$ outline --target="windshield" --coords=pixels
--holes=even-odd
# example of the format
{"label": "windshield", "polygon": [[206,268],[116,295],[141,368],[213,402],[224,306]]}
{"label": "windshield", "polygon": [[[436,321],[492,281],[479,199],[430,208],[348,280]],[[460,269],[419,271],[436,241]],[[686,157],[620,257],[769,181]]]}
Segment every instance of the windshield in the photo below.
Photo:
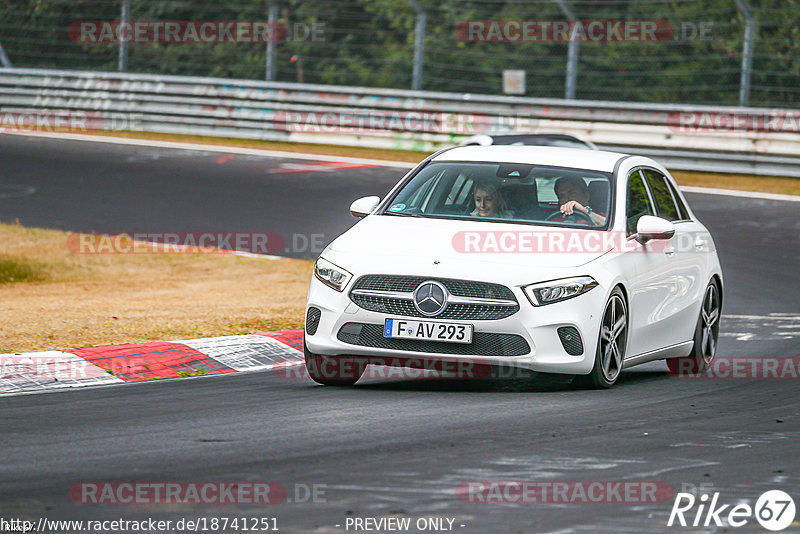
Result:
{"label": "windshield", "polygon": [[570,227],[591,227],[599,229],[607,228],[609,209],[610,174],[580,169],[513,163],[435,162],[426,166],[397,192],[382,213],[389,215],[410,216],[537,224]]}

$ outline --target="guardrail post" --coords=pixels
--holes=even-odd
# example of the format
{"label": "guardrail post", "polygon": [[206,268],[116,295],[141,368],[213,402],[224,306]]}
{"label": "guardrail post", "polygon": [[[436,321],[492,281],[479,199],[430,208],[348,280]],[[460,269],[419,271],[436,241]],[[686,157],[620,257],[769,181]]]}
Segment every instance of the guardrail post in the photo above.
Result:
{"label": "guardrail post", "polygon": [[734,0],[738,9],[745,18],[745,27],[742,60],[739,100],[739,105],[743,107],[749,104],[752,69],[752,59],[755,42],[756,19],[751,9],[746,0]]}
{"label": "guardrail post", "polygon": [[572,24],[573,27],[570,33],[570,39],[568,45],[568,49],[566,69],[565,92],[565,99],[575,99],[576,95],[576,83],[578,66],[579,50],[579,43],[576,37],[576,28],[578,24],[581,24],[571,10],[566,4],[564,0],[554,0],[562,12]]}
{"label": "guardrail post", "polygon": [[13,68],[13,66],[3,49],[2,44],[0,44],[0,64],[1,64],[3,68]]}
{"label": "guardrail post", "polygon": [[424,54],[424,43],[426,23],[426,13],[416,0],[406,0],[416,12],[415,44],[412,83],[412,90],[421,90],[422,85]]}
{"label": "guardrail post", "polygon": [[[124,39],[120,39],[118,63],[118,72],[126,72],[128,63],[128,42]],[[120,25],[129,23],[130,15],[130,0],[122,0],[121,14],[120,19]]]}
{"label": "guardrail post", "polygon": [[277,34],[275,26],[278,18],[278,6],[275,2],[269,1],[268,14],[268,38],[266,46],[266,81],[274,81],[275,77],[276,44],[275,37]]}

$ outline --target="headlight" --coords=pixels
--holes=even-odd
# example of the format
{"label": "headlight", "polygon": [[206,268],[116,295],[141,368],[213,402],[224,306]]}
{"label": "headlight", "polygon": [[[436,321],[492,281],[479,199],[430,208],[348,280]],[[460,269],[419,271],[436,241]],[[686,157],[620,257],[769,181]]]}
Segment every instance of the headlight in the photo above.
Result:
{"label": "headlight", "polygon": [[528,285],[522,288],[525,294],[534,306],[541,306],[569,299],[587,292],[599,284],[590,276],[581,276]]}
{"label": "headlight", "polygon": [[352,276],[351,273],[320,257],[315,264],[314,273],[317,279],[337,291],[342,291]]}

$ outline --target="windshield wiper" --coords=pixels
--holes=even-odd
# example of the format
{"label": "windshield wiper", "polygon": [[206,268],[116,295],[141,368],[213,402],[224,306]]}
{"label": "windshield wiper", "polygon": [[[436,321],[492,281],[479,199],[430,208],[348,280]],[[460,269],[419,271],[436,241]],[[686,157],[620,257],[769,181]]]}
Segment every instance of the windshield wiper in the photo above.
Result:
{"label": "windshield wiper", "polygon": [[425,216],[421,214],[414,213],[408,212],[396,212],[386,211],[380,214],[384,215],[399,216],[404,217],[425,218]]}

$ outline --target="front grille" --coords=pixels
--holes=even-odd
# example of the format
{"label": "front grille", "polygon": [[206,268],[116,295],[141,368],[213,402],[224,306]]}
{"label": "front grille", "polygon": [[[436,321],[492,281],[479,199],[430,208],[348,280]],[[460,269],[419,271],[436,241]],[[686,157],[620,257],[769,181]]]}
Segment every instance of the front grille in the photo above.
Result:
{"label": "front grille", "polygon": [[567,354],[575,356],[582,354],[584,349],[580,335],[577,329],[573,327],[559,327],[557,332],[563,347]]}
{"label": "front grille", "polygon": [[512,291],[503,285],[485,282],[415,276],[391,275],[366,275],[359,278],[354,285],[354,289],[365,289],[386,291],[411,292],[424,281],[431,280],[437,281],[445,286],[451,294],[466,297],[503,299],[516,300]]}
{"label": "front grille", "polygon": [[513,306],[505,306],[489,304],[472,304],[450,303],[442,313],[436,316],[437,319],[470,320],[495,320],[509,317],[519,310],[518,302],[510,289],[500,284],[462,280],[413,276],[387,275],[366,275],[358,279],[354,284],[350,294],[351,300],[360,307],[367,310],[386,314],[416,317],[426,317],[417,310],[412,301],[391,297],[353,294],[353,290],[368,290],[412,293],[423,281],[434,280],[444,285],[452,295],[460,297],[509,300],[517,304]]}
{"label": "front grille", "polygon": [[306,332],[310,335],[314,335],[318,329],[319,323],[321,316],[321,310],[315,307],[310,307],[308,310],[306,320]]}
{"label": "front grille", "polygon": [[530,347],[524,338],[518,335],[480,332],[473,332],[473,343],[465,344],[419,340],[384,338],[383,333],[383,325],[378,324],[352,323],[343,324],[336,337],[342,342],[355,345],[402,351],[410,351],[441,354],[450,354],[480,356],[521,356],[530,352]]}

